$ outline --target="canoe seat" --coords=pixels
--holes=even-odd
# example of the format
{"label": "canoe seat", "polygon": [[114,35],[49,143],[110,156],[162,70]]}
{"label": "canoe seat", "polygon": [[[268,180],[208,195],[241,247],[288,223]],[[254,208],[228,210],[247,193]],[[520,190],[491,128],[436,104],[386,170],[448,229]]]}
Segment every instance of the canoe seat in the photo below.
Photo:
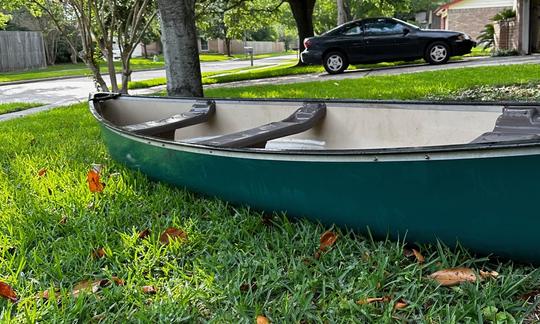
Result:
{"label": "canoe seat", "polygon": [[483,143],[507,141],[511,141],[536,140],[540,139],[540,107],[530,107],[508,106],[503,108],[503,113],[498,117],[493,131],[485,133],[474,140],[470,143]]}
{"label": "canoe seat", "polygon": [[199,144],[219,147],[236,148],[253,147],[264,148],[266,142],[270,140],[295,134],[303,132],[315,126],[319,121],[323,119],[326,113],[326,105],[323,103],[304,103],[302,107],[298,109],[291,115],[282,121],[274,122],[250,129],[205,140],[197,142]]}
{"label": "canoe seat", "polygon": [[208,121],[211,116],[215,113],[215,102],[212,100],[197,101],[188,112],[181,113],[164,119],[150,121],[137,124],[127,125],[120,128],[140,135],[155,136],[174,132],[176,129],[202,123]]}

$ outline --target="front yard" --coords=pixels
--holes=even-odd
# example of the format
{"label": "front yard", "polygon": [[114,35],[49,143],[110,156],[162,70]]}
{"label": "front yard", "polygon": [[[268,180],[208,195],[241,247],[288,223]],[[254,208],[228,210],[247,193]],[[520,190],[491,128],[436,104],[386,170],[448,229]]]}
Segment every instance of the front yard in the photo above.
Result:
{"label": "front yard", "polygon": [[[83,103],[0,124],[0,281],[11,285],[19,297],[18,303],[0,299],[1,321],[34,322],[227,322],[253,323],[260,314],[277,323],[304,322],[314,323],[335,322],[513,323],[534,318],[538,301],[534,299],[540,288],[540,269],[531,266],[473,255],[461,247],[450,249],[441,245],[429,245],[418,247],[425,258],[424,264],[405,256],[402,242],[375,241],[367,234],[332,228],[338,237],[335,245],[319,258],[315,257],[321,234],[330,229],[309,221],[288,219],[283,215],[267,215],[156,182],[111,160],[101,140],[98,127]],[[206,90],[207,96],[250,97],[405,99],[420,99],[432,96],[447,98],[457,92],[483,85],[496,86],[540,83],[539,65],[476,68],[314,83]],[[500,273],[497,278],[445,288],[426,277],[435,271],[458,266]],[[102,193],[91,193],[87,183],[87,173],[95,163],[103,165],[101,180],[106,185]],[[169,227],[181,229],[186,235],[171,244],[160,244],[160,234]],[[365,302],[369,298],[380,298],[379,302]]]}

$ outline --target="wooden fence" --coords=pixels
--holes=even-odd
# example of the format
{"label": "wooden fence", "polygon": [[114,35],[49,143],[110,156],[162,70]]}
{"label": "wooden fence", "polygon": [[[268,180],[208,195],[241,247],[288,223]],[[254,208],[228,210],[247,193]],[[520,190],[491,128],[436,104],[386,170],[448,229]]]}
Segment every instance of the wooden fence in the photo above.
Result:
{"label": "wooden fence", "polygon": [[46,58],[44,48],[43,38],[41,32],[11,31],[0,31],[0,72],[20,71],[46,67]]}

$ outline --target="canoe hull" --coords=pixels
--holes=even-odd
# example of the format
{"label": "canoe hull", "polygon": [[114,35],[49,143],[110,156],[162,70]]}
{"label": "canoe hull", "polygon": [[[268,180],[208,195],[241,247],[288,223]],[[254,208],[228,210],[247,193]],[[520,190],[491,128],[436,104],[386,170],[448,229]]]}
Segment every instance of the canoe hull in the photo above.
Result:
{"label": "canoe hull", "polygon": [[303,217],[327,224],[333,224],[365,232],[367,228],[377,237],[405,238],[415,242],[433,242],[438,239],[451,246],[457,242],[482,254],[493,254],[527,262],[540,263],[540,250],[533,248],[540,244],[540,221],[533,198],[539,190],[540,174],[534,170],[540,162],[540,149],[508,149],[493,153],[463,154],[417,154],[406,161],[401,157],[395,159],[372,156],[337,156],[225,152],[208,148],[198,148],[139,138],[102,125],[104,139],[113,158],[146,174],[153,179],[165,182],[203,194],[220,198],[235,204],[249,205],[253,208],[270,212],[284,212],[293,217]]}

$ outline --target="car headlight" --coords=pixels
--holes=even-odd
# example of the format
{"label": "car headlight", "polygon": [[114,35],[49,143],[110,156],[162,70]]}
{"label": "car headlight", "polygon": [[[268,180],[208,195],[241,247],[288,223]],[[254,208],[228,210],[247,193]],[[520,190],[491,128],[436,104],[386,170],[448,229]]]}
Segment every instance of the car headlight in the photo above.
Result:
{"label": "car headlight", "polygon": [[458,36],[458,40],[469,40],[472,38],[469,35],[465,34],[461,34]]}

